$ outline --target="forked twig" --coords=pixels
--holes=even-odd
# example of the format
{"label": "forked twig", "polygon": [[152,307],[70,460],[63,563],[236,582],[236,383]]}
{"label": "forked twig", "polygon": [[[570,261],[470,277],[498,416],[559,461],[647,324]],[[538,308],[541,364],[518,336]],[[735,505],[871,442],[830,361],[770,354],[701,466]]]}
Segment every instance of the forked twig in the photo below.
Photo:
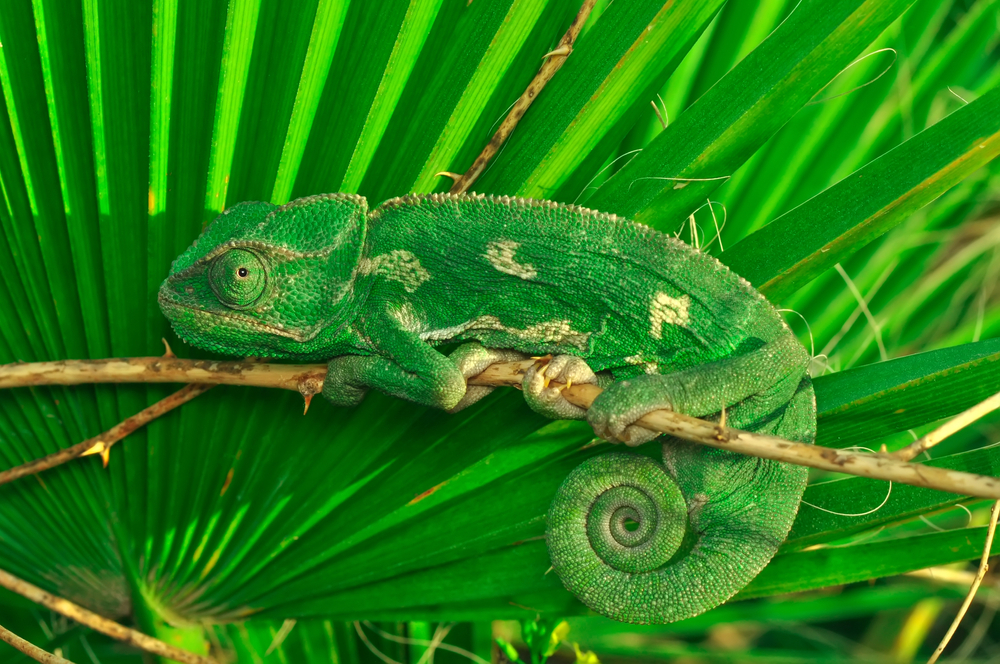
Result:
{"label": "forked twig", "polygon": [[909,461],[958,431],[996,409],[1000,408],[1000,392],[950,419],[939,427],[923,436],[908,446],[893,453],[895,457],[905,461]]}
{"label": "forked twig", "polygon": [[[741,431],[661,409],[649,414],[638,422],[643,426],[695,442],[744,454],[833,471],[994,500],[1000,499],[1000,479],[903,461],[889,454],[851,452],[794,442],[775,437]],[[34,385],[106,382],[188,382],[276,387],[296,391],[307,397],[321,392],[326,370],[326,365],[281,365],[241,362],[217,362],[156,358],[130,358],[126,359],[17,364],[0,366],[0,388]],[[520,386],[525,372],[535,360],[494,364],[481,374],[467,381],[473,385],[502,386]],[[587,409],[601,390],[595,385],[573,385],[562,392],[571,403]]]}
{"label": "forked twig", "polygon": [[963,603],[948,630],[930,658],[927,664],[934,664],[938,659],[954,634],[972,602],[980,585],[988,570],[988,562],[1000,511],[1000,501],[996,501],[991,508],[991,517],[980,563],[976,576],[972,583]]}
{"label": "forked twig", "polygon": [[107,431],[75,445],[13,468],[0,472],[0,486],[25,476],[37,473],[65,463],[75,458],[90,454],[100,454],[106,467],[110,448],[116,443],[134,431],[162,415],[202,394],[215,385],[192,383],[116,425]]}
{"label": "forked twig", "polygon": [[[112,621],[67,600],[53,595],[15,576],[0,568],[0,586],[1,586],[51,610],[117,640],[130,644],[147,652],[186,664],[217,664],[214,659],[189,652]],[[51,661],[64,662],[67,660],[60,659]]]}
{"label": "forked twig", "polygon": [[71,661],[44,650],[25,640],[2,626],[0,626],[0,640],[2,640],[21,652],[35,660],[44,664],[74,664]]}
{"label": "forked twig", "polygon": [[[597,0],[584,0],[580,10],[557,47],[544,56],[545,62],[522,94],[514,104],[506,117],[491,139],[467,171],[456,179],[448,192],[454,194],[466,192],[483,172],[487,165],[507,140],[522,117],[538,95],[561,67],[572,52],[572,47]],[[451,177],[455,174],[443,172],[439,174]]]}

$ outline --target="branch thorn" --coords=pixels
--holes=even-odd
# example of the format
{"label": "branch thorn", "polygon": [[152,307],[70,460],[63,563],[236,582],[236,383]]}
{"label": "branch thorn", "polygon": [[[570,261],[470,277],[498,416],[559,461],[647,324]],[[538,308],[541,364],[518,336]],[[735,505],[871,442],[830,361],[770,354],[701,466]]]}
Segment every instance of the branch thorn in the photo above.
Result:
{"label": "branch thorn", "polygon": [[572,46],[569,44],[564,44],[549,52],[542,56],[543,60],[550,57],[557,56],[561,56],[568,57],[572,52]]}

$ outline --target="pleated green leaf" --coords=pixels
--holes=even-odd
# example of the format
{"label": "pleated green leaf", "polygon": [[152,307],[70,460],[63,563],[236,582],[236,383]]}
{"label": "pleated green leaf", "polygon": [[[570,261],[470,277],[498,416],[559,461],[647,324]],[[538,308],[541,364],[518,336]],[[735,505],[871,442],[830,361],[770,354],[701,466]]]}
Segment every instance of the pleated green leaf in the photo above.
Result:
{"label": "pleated green leaf", "polygon": [[804,0],[759,46],[594,194],[587,204],[670,230],[694,209],[779,128],[829,82],[911,4],[908,0],[894,2],[846,0],[836,2]]}
{"label": "pleated green leaf", "polygon": [[[843,260],[990,161],[1000,153],[1000,88],[996,88],[863,168],[840,183],[786,214],[731,248],[725,255],[725,262],[773,298],[782,298],[839,261]],[[795,244],[779,242],[786,237],[796,237]],[[842,222],[847,218],[854,220],[849,226]]]}
{"label": "pleated green leaf", "polygon": [[[599,2],[565,64],[536,100],[475,190],[576,200],[672,230],[694,212],[688,237],[712,252],[716,207],[695,211],[709,195],[727,205],[724,261],[810,324],[787,318],[816,356],[819,444],[840,446],[899,442],[997,390],[1000,322],[995,211],[1000,175],[995,157],[1000,77],[993,20],[998,1],[854,0],[783,2],[678,0],[674,2]],[[164,338],[178,355],[204,357],[175,337],[157,307],[155,293],[174,259],[219,211],[242,200],[275,201],[337,190],[364,194],[372,204],[393,196],[448,188],[435,173],[468,168],[576,15],[580,4],[566,0],[309,0],[290,8],[277,0],[113,2],[109,0],[8,0],[0,18],[0,362],[160,354]],[[480,620],[455,628],[448,639],[488,660],[488,620],[582,615],[586,610],[549,570],[544,517],[558,486],[578,463],[608,450],[584,423],[544,421],[507,389],[454,416],[372,393],[358,409],[338,409],[316,399],[305,417],[296,394],[219,386],[115,446],[107,470],[94,456],[0,487],[0,567],[67,598],[186,646],[247,661],[364,662],[417,661],[422,651],[398,642],[396,626],[345,621]],[[981,527],[929,534],[917,516],[944,523],[962,497],[896,485],[882,507],[886,484],[854,478],[814,483],[781,555],[741,596],[757,597],[870,579],[979,556]],[[171,392],[171,385],[102,385],[0,391],[0,467],[8,468],[94,436]],[[0,599],[0,622],[76,660],[139,661],[83,630],[49,635],[33,621],[5,618],[21,605]],[[987,422],[949,443],[933,465],[997,474]],[[892,61],[881,53],[841,72],[861,53],[891,46],[899,55],[887,74],[859,90]],[[724,620],[752,604],[736,602],[695,620]],[[913,595],[871,598],[870,607],[904,606]],[[661,178],[716,178],[683,186]],[[427,622],[402,631],[429,635]],[[650,105],[670,118],[664,130]]]}

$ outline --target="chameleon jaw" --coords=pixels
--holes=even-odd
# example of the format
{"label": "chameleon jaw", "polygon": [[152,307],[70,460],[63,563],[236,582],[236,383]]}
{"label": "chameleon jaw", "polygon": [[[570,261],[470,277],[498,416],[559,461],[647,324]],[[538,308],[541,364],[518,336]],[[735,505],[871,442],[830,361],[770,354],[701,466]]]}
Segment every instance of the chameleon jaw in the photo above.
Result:
{"label": "chameleon jaw", "polygon": [[[201,306],[184,304],[173,301],[161,291],[158,300],[161,309],[182,338],[188,339],[203,336],[203,332],[192,330],[192,326],[176,314],[189,314],[199,321],[203,321],[206,327],[219,325],[222,318],[224,322],[220,323],[230,327],[235,331],[256,333],[287,338],[296,343],[306,343],[316,338],[322,326],[317,325],[304,329],[289,329],[264,323],[234,311],[230,312],[213,311]],[[191,330],[195,334],[181,334]]]}

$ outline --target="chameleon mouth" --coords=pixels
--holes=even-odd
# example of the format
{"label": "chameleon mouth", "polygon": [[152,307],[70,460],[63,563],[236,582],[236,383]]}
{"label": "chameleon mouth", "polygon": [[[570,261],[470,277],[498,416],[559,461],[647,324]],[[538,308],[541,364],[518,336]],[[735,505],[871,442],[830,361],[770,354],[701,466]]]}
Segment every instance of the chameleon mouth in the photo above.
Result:
{"label": "chameleon mouth", "polygon": [[174,326],[190,329],[189,325],[170,315],[171,312],[190,312],[199,317],[217,322],[220,318],[234,322],[240,329],[286,338],[299,343],[311,341],[318,333],[318,329],[300,330],[291,330],[262,322],[235,312],[211,310],[198,305],[180,303],[170,298],[168,293],[161,291],[158,297],[158,302],[161,309]]}

